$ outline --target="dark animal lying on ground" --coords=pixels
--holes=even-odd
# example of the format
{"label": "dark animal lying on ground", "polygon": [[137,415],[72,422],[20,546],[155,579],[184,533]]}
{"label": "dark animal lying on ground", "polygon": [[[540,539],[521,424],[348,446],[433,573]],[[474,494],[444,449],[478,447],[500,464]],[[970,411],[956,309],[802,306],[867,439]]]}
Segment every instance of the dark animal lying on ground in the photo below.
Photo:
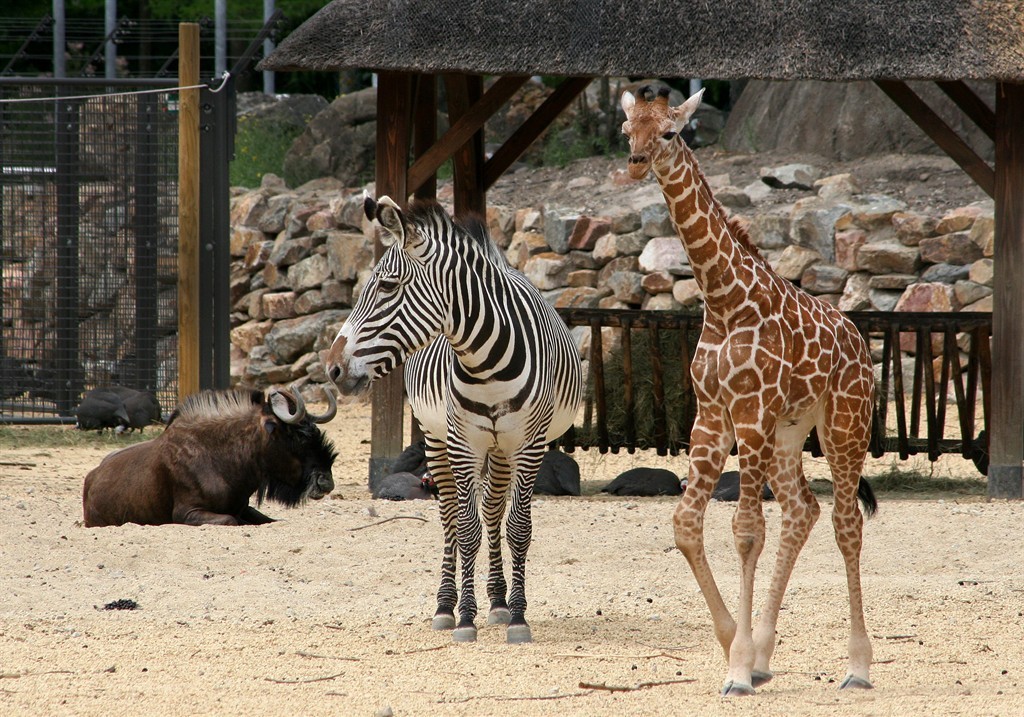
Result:
{"label": "dark animal lying on ground", "polygon": [[428,469],[425,454],[425,443],[422,439],[409,445],[400,453],[392,467],[392,472],[396,474],[405,472],[420,476],[424,475]]}
{"label": "dark animal lying on ground", "polygon": [[266,399],[261,391],[207,391],[187,398],[171,415],[166,430],[157,438],[110,453],[85,479],[83,494],[84,523],[88,527],[120,525],[128,522],[155,525],[170,523],[239,525],[273,522],[248,503],[255,493],[257,506],[267,497],[292,507],[307,499],[319,499],[333,490],[332,466],[337,452],[316,424],[330,421],[337,411],[334,397],[328,392],[329,409],[322,415],[310,415],[297,391],[272,391]]}
{"label": "dark animal lying on ground", "polygon": [[559,450],[550,450],[545,454],[538,472],[534,487],[534,495],[569,496],[581,496],[580,470],[576,460]]}
{"label": "dark animal lying on ground", "polygon": [[373,498],[398,501],[423,499],[430,500],[437,497],[437,489],[428,474],[419,475],[404,471],[390,474],[375,482],[371,493]]}
{"label": "dark animal lying on ground", "polygon": [[603,488],[601,492],[624,496],[649,496],[676,495],[681,494],[680,479],[675,473],[666,469],[639,467],[624,472]]}
{"label": "dark animal lying on ground", "polygon": [[[738,471],[727,471],[722,473],[716,486],[712,494],[712,499],[723,501],[739,501],[739,495],[740,475]],[[762,499],[767,501],[774,500],[775,496],[767,482],[763,488],[762,495]]]}
{"label": "dark animal lying on ground", "polygon": [[101,430],[111,428],[119,432],[134,429],[141,431],[150,424],[162,422],[161,408],[156,398],[152,393],[119,386],[110,386],[90,390],[84,396],[75,412],[77,417],[76,428],[83,430]]}

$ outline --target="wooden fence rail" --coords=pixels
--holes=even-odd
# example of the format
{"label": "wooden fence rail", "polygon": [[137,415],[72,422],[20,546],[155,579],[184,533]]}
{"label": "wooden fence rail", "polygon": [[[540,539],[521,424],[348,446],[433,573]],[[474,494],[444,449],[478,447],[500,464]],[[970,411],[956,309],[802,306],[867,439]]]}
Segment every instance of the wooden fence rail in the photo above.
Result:
{"label": "wooden fence rail", "polygon": [[[925,452],[933,462],[942,454],[958,453],[982,466],[987,464],[987,430],[990,402],[992,316],[988,313],[941,313],[849,312],[849,316],[871,344],[876,374],[873,435],[870,450],[876,458],[893,451],[903,458]],[[690,382],[690,365],[704,318],[699,314],[653,311],[581,309],[562,309],[559,313],[574,332],[587,332],[589,341],[589,377],[584,408],[580,419],[558,443],[566,450],[596,448],[602,453],[654,448],[661,456],[687,450],[697,406]],[[820,456],[816,435],[812,432],[805,449]]]}

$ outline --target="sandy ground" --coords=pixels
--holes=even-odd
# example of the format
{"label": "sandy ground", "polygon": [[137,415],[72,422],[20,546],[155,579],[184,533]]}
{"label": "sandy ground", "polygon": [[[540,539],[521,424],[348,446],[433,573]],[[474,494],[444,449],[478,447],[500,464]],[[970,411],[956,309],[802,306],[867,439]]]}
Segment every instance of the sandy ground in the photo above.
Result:
{"label": "sandy ground", "polygon": [[[724,700],[716,695],[726,669],[702,598],[670,534],[674,499],[538,498],[527,586],[535,643],[509,647],[502,628],[482,627],[476,644],[452,645],[449,636],[429,629],[439,571],[441,536],[436,504],[372,501],[364,487],[370,423],[366,405],[350,405],[326,428],[340,448],[334,495],[291,511],[272,504],[265,511],[281,521],[257,528],[124,527],[81,528],[81,480],[109,448],[4,450],[0,464],[0,715],[202,715],[208,714],[339,715],[634,715],[703,714],[854,715],[1024,715],[1024,554],[1019,541],[1024,505],[978,499],[882,500],[879,515],[867,524],[863,565],[866,609],[875,655],[873,691],[837,692],[844,673],[848,617],[841,558],[832,538],[829,500],[793,576],[780,621],[774,680],[752,698]],[[729,529],[732,506],[712,503],[707,522],[709,553],[728,603],[735,604],[738,569]],[[586,481],[606,481],[635,464],[669,466],[683,473],[686,459],[639,455],[602,458],[594,452],[577,454]],[[780,523],[778,507],[766,506],[769,535],[758,586],[766,584]],[[138,610],[103,610],[104,604],[123,599],[136,601]]]}

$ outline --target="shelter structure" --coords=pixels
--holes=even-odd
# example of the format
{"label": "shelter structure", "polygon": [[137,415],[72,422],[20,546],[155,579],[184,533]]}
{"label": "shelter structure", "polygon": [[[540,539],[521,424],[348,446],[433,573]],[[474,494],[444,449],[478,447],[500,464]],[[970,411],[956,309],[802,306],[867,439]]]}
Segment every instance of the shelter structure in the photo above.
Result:
{"label": "shelter structure", "polygon": [[[455,213],[485,210],[487,190],[593,78],[607,76],[790,80],[873,81],[994,199],[996,224],[990,439],[989,495],[996,497],[1024,498],[1024,283],[1013,279],[1024,274],[1024,5],[1016,2],[977,0],[885,0],[873,3],[850,3],[845,0],[791,0],[785,3],[743,0],[658,2],[597,0],[441,0],[397,5],[386,0],[334,0],[285,39],[259,68],[273,71],[367,69],[378,72],[377,192],[397,198],[435,196],[437,167],[453,159]],[[483,150],[483,124],[533,74],[565,77],[554,93],[487,159]],[[371,473],[389,464],[401,449],[402,385],[399,376],[374,390]],[[934,81],[995,144],[995,166],[988,164],[905,84],[911,80]],[[437,81],[443,81],[448,101],[449,129],[438,138],[436,123]],[[969,80],[996,83],[995,108],[980,99],[965,83]],[[485,91],[484,76],[494,78]]]}

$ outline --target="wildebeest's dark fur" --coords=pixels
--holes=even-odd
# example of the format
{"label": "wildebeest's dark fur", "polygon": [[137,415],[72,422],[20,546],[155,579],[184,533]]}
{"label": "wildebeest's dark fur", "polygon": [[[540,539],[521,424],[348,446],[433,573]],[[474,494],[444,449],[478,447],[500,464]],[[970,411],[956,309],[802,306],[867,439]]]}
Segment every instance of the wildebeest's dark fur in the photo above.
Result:
{"label": "wildebeest's dark fur", "polygon": [[93,527],[134,523],[155,525],[168,523],[237,525],[266,523],[272,520],[248,504],[254,493],[259,505],[265,497],[293,506],[307,498],[318,499],[333,490],[332,466],[337,454],[333,446],[313,421],[324,417],[309,416],[291,394],[282,393],[272,399],[287,400],[292,422],[287,422],[261,391],[207,391],[189,398],[171,414],[166,430],[156,439],[125,448],[108,455],[85,479],[83,501],[85,526]]}

